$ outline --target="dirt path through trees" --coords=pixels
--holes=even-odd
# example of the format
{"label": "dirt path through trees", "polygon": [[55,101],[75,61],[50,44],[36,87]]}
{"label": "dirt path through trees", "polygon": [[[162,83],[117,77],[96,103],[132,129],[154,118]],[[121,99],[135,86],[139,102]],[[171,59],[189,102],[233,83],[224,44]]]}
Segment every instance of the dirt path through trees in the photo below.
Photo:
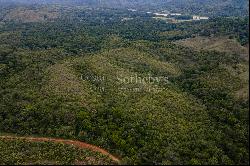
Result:
{"label": "dirt path through trees", "polygon": [[120,160],[116,157],[111,154],[105,150],[99,147],[86,143],[80,141],[72,140],[68,140],[56,138],[52,138],[34,137],[26,137],[8,136],[0,136],[0,138],[7,139],[20,139],[33,142],[49,142],[58,143],[62,143],[70,145],[74,145],[75,146],[84,149],[88,149],[97,152],[101,153],[109,157],[114,161],[118,163],[120,163]]}

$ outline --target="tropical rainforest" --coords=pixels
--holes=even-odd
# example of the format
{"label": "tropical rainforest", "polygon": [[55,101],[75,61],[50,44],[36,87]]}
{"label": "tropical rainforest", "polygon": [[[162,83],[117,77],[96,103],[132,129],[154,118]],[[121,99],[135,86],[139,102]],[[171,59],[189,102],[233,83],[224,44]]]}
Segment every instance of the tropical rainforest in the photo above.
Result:
{"label": "tropical rainforest", "polygon": [[[150,3],[146,3],[148,8],[128,10],[126,5],[122,8],[99,6],[95,8],[89,5],[37,4],[0,2],[0,135],[36,136],[78,140],[104,148],[120,159],[122,164],[179,165],[196,165],[200,164],[211,165],[219,164],[234,165],[249,165],[249,159],[249,76],[249,27],[249,17],[241,8],[247,1],[239,0],[239,7],[235,10],[229,7],[231,1],[224,5],[219,16],[215,11],[209,10],[216,2],[209,0],[207,5],[201,11],[202,5],[194,1],[183,9],[186,3],[179,2],[173,6],[173,11],[188,14],[206,14],[211,18],[207,20],[189,21],[177,23],[169,23],[161,19],[155,19],[149,11]],[[104,156],[88,150],[79,149],[70,145],[59,144],[48,142],[32,142],[16,139],[8,139],[0,138],[0,164],[115,164]],[[154,5],[152,11],[156,10],[158,6]],[[175,0],[168,2],[173,5]]]}

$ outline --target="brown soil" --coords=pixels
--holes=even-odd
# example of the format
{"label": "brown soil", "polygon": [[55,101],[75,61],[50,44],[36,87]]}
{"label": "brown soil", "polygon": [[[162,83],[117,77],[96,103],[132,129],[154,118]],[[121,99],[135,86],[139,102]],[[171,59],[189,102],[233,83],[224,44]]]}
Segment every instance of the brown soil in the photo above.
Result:
{"label": "brown soil", "polygon": [[70,145],[73,145],[80,148],[84,149],[88,149],[93,151],[98,152],[109,157],[114,161],[118,163],[120,163],[120,160],[116,157],[112,155],[105,150],[99,147],[86,143],[78,141],[73,140],[69,140],[53,138],[34,137],[25,137],[7,136],[0,136],[0,138],[7,139],[22,139],[27,141],[36,142],[49,142],[58,143],[62,143]]}

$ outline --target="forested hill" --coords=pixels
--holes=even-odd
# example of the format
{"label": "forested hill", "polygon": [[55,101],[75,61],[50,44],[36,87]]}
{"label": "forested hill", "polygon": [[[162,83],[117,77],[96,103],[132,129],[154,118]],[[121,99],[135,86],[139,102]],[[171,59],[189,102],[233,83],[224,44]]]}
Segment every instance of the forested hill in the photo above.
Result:
{"label": "forested hill", "polygon": [[148,10],[151,9],[155,9],[168,10],[174,12],[178,12],[192,14],[203,14],[215,17],[216,16],[239,16],[248,15],[249,7],[249,0],[35,0],[31,1],[27,0],[0,0],[0,3],[17,4],[59,4],[66,5],[64,4],[71,5],[84,5],[92,7],[97,7],[120,8],[131,8]]}
{"label": "forested hill", "polygon": [[189,13],[200,14],[204,14],[204,13],[211,16],[238,16],[247,15],[249,11],[249,1],[247,0],[172,0],[171,2],[167,4],[168,8],[173,10],[186,12]]}
{"label": "forested hill", "polygon": [[[78,8],[70,6],[61,8],[53,5],[39,7],[22,7],[0,10],[0,48],[0,133],[16,134],[24,136],[56,137],[82,141],[105,149],[120,159],[124,164],[138,165],[142,164],[157,165],[185,165],[189,164],[220,165],[249,165],[249,95],[249,91],[249,56],[246,47],[249,43],[248,18],[221,18],[198,21],[191,21],[179,23],[167,23],[150,16],[145,12],[132,12],[127,10]],[[68,147],[46,144],[28,144],[18,141],[5,143],[0,141],[0,164],[18,164],[17,159],[23,159],[29,163],[43,154],[42,161],[58,160],[54,158],[59,156],[60,162],[78,160],[78,155],[91,156]],[[59,150],[68,156],[56,155]],[[93,161],[104,161],[99,157],[95,157]],[[32,147],[41,147],[40,153]],[[52,151],[44,153],[50,146]]]}

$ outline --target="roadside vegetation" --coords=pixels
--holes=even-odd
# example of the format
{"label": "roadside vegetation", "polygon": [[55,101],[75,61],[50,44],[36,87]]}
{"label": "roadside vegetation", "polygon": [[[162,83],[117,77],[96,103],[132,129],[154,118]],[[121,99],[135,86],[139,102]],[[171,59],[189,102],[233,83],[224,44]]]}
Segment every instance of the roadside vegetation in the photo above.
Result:
{"label": "roadside vegetation", "polygon": [[5,165],[53,165],[94,165],[113,165],[117,164],[107,157],[97,152],[94,152],[90,150],[77,148],[71,145],[67,145],[62,143],[40,142],[32,142],[27,140],[19,139],[10,139],[0,138],[0,164]]}

